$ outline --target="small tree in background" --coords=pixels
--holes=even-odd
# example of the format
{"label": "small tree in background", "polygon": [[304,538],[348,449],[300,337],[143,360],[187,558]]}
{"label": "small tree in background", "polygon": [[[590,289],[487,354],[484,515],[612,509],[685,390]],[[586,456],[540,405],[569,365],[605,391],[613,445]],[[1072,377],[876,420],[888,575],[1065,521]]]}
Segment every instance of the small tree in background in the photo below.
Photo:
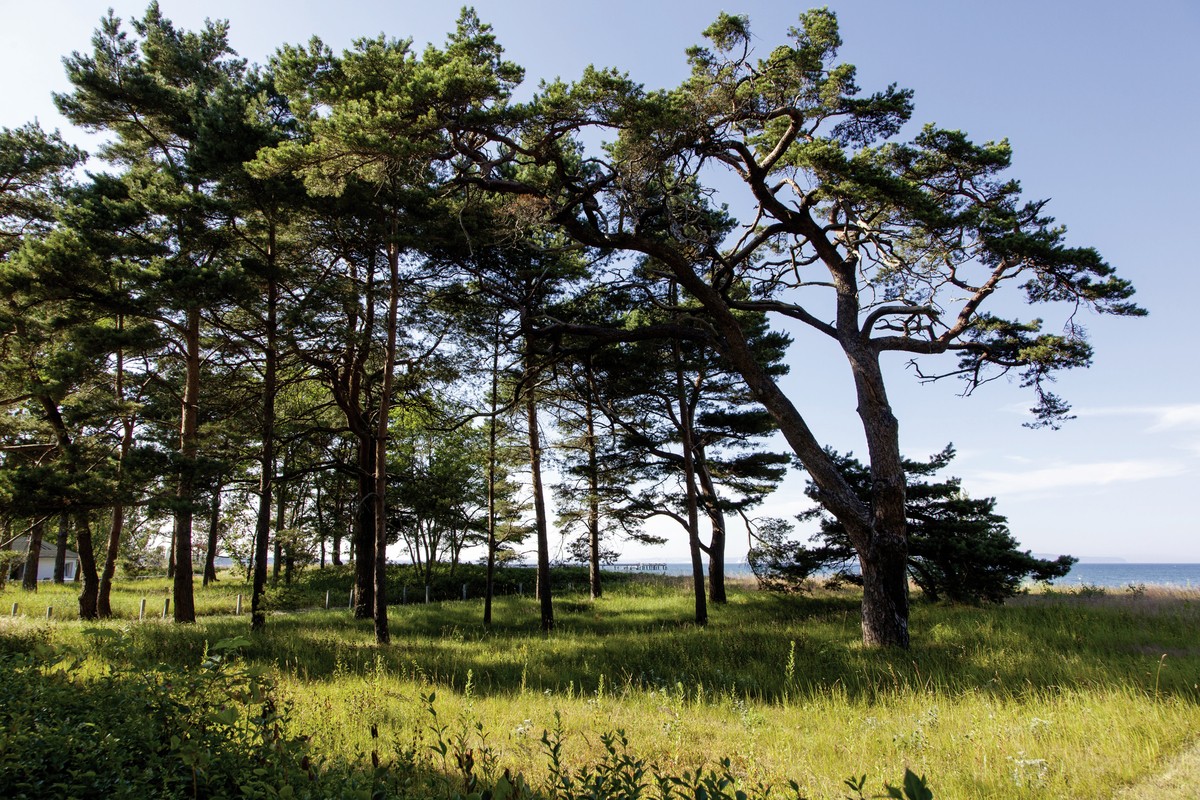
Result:
{"label": "small tree in background", "polygon": [[[1022,580],[1048,581],[1065,576],[1077,559],[1069,555],[1051,560],[1041,559],[1017,548],[1017,543],[1008,530],[1006,517],[995,513],[996,498],[970,498],[962,489],[958,477],[935,482],[930,478],[946,467],[956,454],[950,445],[924,462],[905,459],[906,485],[906,511],[909,536],[908,575],[928,599],[964,603],[999,603],[1019,592]],[[815,572],[830,571],[835,578],[860,583],[855,552],[843,525],[819,506],[796,517],[802,521],[818,520],[821,529],[812,539],[814,547],[805,547],[787,537],[792,527],[782,520],[774,520],[759,531],[759,545],[750,552],[750,564],[765,589],[794,590]],[[851,456],[830,452],[840,471],[865,503],[870,499],[870,469]],[[805,493],[816,500],[817,488],[810,481]]]}

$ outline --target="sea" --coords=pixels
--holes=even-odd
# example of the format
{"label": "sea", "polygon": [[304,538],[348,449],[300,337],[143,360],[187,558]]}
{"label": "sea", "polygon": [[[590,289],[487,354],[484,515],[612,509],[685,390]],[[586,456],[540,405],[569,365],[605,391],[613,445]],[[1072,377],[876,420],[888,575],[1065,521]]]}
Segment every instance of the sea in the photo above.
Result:
{"label": "sea", "polygon": [[[1161,586],[1177,588],[1200,588],[1200,563],[1081,562],[1075,564],[1066,576],[1053,582],[1054,586],[1066,588],[1089,586],[1108,588],[1123,588],[1143,586]],[[676,576],[691,575],[691,564],[684,562],[644,562],[609,565],[606,569]],[[751,577],[753,573],[745,562],[731,562],[726,565],[726,577]]]}

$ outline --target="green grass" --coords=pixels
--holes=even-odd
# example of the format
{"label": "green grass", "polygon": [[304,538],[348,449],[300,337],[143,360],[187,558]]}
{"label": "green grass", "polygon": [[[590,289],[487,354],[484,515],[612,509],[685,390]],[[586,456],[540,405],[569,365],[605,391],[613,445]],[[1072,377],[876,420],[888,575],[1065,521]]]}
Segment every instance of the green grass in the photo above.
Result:
{"label": "green grass", "polygon": [[[602,753],[600,733],[624,728],[636,753],[677,772],[728,756],[733,774],[783,788],[790,777],[810,797],[843,797],[845,777],[869,773],[874,788],[910,769],[928,776],[937,798],[1095,798],[1145,778],[1193,742],[1191,731],[1200,730],[1200,649],[1194,633],[1200,620],[1200,593],[1037,593],[994,609],[914,604],[910,652],[862,649],[857,597],[846,591],[780,598],[741,587],[703,629],[690,624],[690,598],[682,582],[660,579],[614,584],[596,604],[579,594],[564,594],[555,602],[557,629],[547,637],[538,632],[537,606],[531,597],[499,597],[491,630],[481,625],[481,601],[416,604],[390,609],[392,645],[378,649],[369,621],[354,621],[344,608],[276,614],[243,651],[246,662],[271,669],[296,730],[311,736],[314,751],[348,762],[375,750],[387,761],[435,742],[424,697],[436,691],[438,720],[467,747],[536,778],[546,767],[539,738],[560,720],[565,763],[585,765]],[[248,618],[229,615],[242,583],[229,578],[196,593],[201,622],[191,627],[135,619],[139,597],[157,591],[159,614],[165,581],[124,584],[114,596],[116,622],[43,621],[46,603],[69,609],[74,592],[43,588],[36,599],[11,586],[0,594],[4,613],[14,600],[42,614],[0,622],[0,649],[19,650],[34,641],[81,656],[80,676],[102,675],[108,663],[195,665],[211,642],[247,634]],[[312,570],[289,592],[276,593],[283,605],[321,605],[326,587],[348,593],[349,573]]]}

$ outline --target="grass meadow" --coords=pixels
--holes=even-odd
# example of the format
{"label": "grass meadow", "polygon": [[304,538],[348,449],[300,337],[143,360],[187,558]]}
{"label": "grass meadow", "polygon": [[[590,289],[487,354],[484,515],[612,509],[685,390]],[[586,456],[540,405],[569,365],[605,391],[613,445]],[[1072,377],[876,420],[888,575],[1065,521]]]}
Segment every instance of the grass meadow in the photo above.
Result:
{"label": "grass meadow", "polygon": [[[556,631],[541,635],[535,599],[511,593],[497,599],[491,628],[482,626],[482,600],[415,603],[390,609],[392,645],[376,647],[370,621],[354,621],[347,609],[349,572],[313,569],[273,596],[274,612],[264,636],[248,636],[249,617],[231,614],[245,584],[229,574],[214,586],[195,589],[200,622],[182,627],[158,619],[169,590],[165,581],[123,582],[112,597],[117,619],[94,624],[74,620],[74,588],[43,587],[33,596],[10,584],[0,595],[0,655],[34,651],[60,655],[39,667],[43,676],[69,671],[72,686],[100,680],[117,665],[188,670],[202,663],[215,643],[243,636],[237,662],[267,675],[289,726],[321,760],[371,769],[420,762],[464,778],[463,795],[472,788],[461,760],[470,753],[475,772],[490,780],[506,769],[549,791],[555,769],[584,767],[604,757],[608,733],[621,730],[637,757],[675,775],[729,760],[722,769],[742,786],[813,798],[854,796],[845,779],[866,774],[868,797],[899,781],[907,769],[926,776],[937,798],[1104,798],[1161,770],[1172,757],[1193,745],[1200,723],[1200,593],[1159,589],[1036,591],[998,607],[955,607],[918,602],[913,606],[911,651],[864,650],[855,591],[818,589],[806,595],[778,596],[735,585],[727,605],[711,609],[707,628],[693,626],[687,584],[664,578],[614,581],[596,603],[566,586],[555,602]],[[147,620],[138,621],[141,597],[147,597]],[[335,608],[322,609],[327,589]]]}

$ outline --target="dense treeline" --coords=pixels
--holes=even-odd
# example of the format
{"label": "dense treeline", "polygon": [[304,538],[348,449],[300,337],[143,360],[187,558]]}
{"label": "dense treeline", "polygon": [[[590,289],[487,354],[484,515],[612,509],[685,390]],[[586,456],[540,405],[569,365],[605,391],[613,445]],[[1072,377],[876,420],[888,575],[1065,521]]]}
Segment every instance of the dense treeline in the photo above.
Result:
{"label": "dense treeline", "polygon": [[[1138,316],[1131,289],[1092,249],[1066,247],[1063,231],[1003,175],[1010,156],[1006,142],[977,145],[958,132],[926,127],[908,144],[895,139],[913,111],[908,90],[861,94],[852,67],[835,62],[839,32],[829,11],[807,12],[787,42],[756,60],[746,19],[722,15],[688,56],[693,75],[672,91],[649,91],[618,72],[589,70],[576,83],[551,82],[526,103],[511,98],[524,76],[473,12],[465,11],[444,46],[417,52],[408,40],[362,39],[339,55],[319,40],[280,48],[267,65],[251,67],[228,47],[225,23],[178,31],[153,3],[140,21],[104,17],[89,49],[65,59],[72,90],[55,98],[66,118],[105,140],[91,159],[35,124],[0,134],[1,440],[0,485],[7,539],[24,530],[74,540],[82,562],[81,617],[105,616],[117,566],[143,567],[152,537],[169,523],[175,621],[194,622],[193,568],[212,581],[217,550],[234,552],[253,578],[253,627],[263,627],[269,569],[285,581],[297,564],[354,562],[356,617],[374,619],[377,641],[388,642],[386,548],[397,541],[426,570],[483,546],[489,572],[524,546],[536,552],[542,628],[553,627],[551,513],[545,476],[556,475],[557,524],[590,567],[592,597],[601,594],[599,566],[621,537],[647,537],[643,522],[660,515],[680,523],[692,555],[697,623],[724,597],[723,562],[730,518],[757,530],[752,511],[797,459],[863,577],[863,639],[870,644],[907,646],[909,547],[905,467],[879,361],[884,352],[958,356],[946,371],[973,386],[1014,369],[1038,396],[1037,422],[1054,425],[1069,409],[1044,387],[1058,369],[1088,365],[1091,350],[1074,321],[1061,333],[983,310],[993,292],[1015,283],[1028,300]],[[846,355],[868,448],[868,465],[853,472],[807,428],[803,399],[781,389],[790,339],[770,324],[784,317]],[[778,431],[792,453],[767,453],[764,442]]]}

